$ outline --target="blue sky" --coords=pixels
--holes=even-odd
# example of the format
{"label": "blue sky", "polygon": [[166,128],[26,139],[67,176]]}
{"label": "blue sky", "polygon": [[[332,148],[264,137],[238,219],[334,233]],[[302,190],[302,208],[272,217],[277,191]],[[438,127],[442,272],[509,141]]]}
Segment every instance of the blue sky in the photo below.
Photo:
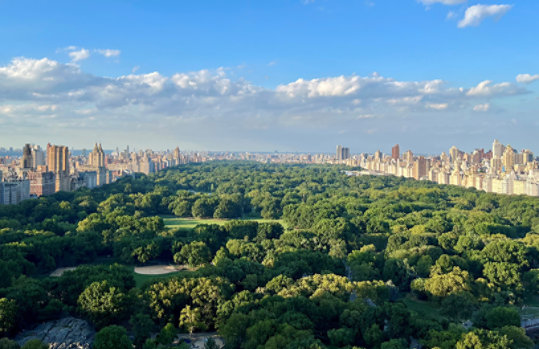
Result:
{"label": "blue sky", "polygon": [[388,152],[394,143],[424,153],[439,152],[454,144],[466,150],[489,146],[494,137],[513,146],[539,152],[539,80],[538,1],[404,0],[172,1],[0,1],[0,146],[50,142],[67,144],[79,148],[101,141],[108,148],[130,144],[138,147],[171,148],[177,144],[186,149],[313,151],[332,151],[337,143],[349,145],[354,152],[381,150]]}

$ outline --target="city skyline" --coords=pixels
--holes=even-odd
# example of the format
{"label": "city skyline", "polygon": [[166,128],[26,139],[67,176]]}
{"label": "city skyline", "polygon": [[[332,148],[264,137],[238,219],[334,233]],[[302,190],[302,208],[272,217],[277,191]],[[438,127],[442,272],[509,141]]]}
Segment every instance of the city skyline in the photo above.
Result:
{"label": "city skyline", "polygon": [[539,72],[536,65],[539,49],[533,44],[539,29],[534,13],[539,11],[539,3],[531,2],[514,4],[496,1],[473,1],[409,0],[397,2],[361,1],[290,0],[269,3],[240,1],[224,4],[212,1],[194,4],[160,1],[156,4],[111,2],[79,3],[56,1],[35,4],[24,1],[0,4],[0,39],[5,44],[0,55],[0,130],[0,146],[34,143],[45,144],[50,140],[80,149],[97,141],[115,146],[130,144],[138,148],[170,149],[179,144],[182,149],[252,151],[324,152],[340,143],[368,153],[397,144],[420,153],[438,153],[455,144],[465,150],[498,138],[518,149],[538,150]]}

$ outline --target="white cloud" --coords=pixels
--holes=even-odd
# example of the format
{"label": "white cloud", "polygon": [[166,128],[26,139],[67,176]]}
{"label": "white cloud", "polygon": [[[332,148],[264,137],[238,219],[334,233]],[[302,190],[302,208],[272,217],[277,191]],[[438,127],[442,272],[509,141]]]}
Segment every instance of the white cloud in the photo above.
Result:
{"label": "white cloud", "polygon": [[259,144],[270,134],[277,134],[288,143],[299,139],[306,132],[313,132],[323,138],[326,133],[336,132],[345,124],[352,130],[383,129],[388,122],[395,123],[395,129],[403,127],[399,120],[407,120],[406,125],[432,123],[430,116],[455,110],[471,112],[475,105],[487,104],[494,98],[515,95],[528,92],[524,86],[505,82],[496,83],[486,80],[473,87],[453,87],[441,79],[422,81],[402,81],[376,74],[365,76],[355,75],[301,79],[270,89],[255,85],[243,79],[232,79],[226,69],[204,70],[166,75],[156,72],[144,74],[135,72],[118,77],[103,77],[85,73],[74,63],[63,64],[47,58],[35,59],[21,57],[0,68],[0,113],[5,113],[2,126],[11,124],[23,129],[30,123],[39,131],[46,127],[42,118],[55,118],[55,125],[62,128],[64,134],[76,134],[83,138],[90,134],[88,129],[93,127],[125,135],[124,139],[148,139],[146,134],[136,135],[137,130],[157,133],[160,139],[196,139],[200,142],[224,142],[233,145],[252,136],[252,144]]}
{"label": "white cloud", "polygon": [[121,51],[116,49],[97,49],[96,52],[102,55],[107,58],[116,57],[118,57],[121,53]]}
{"label": "white cloud", "polygon": [[76,62],[84,60],[90,57],[90,51],[86,49],[82,48],[79,50],[75,50],[68,53],[73,62]]}
{"label": "white cloud", "polygon": [[478,112],[486,112],[490,110],[490,105],[489,103],[485,103],[483,104],[478,104],[473,107],[473,111]]}
{"label": "white cloud", "polygon": [[519,84],[520,83],[528,84],[533,82],[539,80],[539,74],[534,75],[528,74],[519,74],[518,76],[517,74],[516,80]]}
{"label": "white cloud", "polygon": [[482,21],[488,17],[493,16],[499,19],[511,9],[513,5],[507,5],[503,4],[499,5],[485,5],[479,4],[468,7],[465,12],[464,18],[458,23],[458,27],[462,28],[470,26],[478,26]]}
{"label": "white cloud", "polygon": [[428,6],[428,5],[432,5],[438,3],[445,5],[456,5],[461,4],[466,2],[468,0],[419,0],[421,3]]}
{"label": "white cloud", "polygon": [[430,103],[426,105],[427,108],[437,110],[446,110],[448,107],[449,106],[448,103]]}
{"label": "white cloud", "polygon": [[486,80],[481,82],[476,86],[469,89],[466,94],[469,96],[478,97],[488,97],[500,95],[513,95],[525,92],[522,89],[515,85],[508,82],[504,82],[496,84],[492,84],[492,81]]}

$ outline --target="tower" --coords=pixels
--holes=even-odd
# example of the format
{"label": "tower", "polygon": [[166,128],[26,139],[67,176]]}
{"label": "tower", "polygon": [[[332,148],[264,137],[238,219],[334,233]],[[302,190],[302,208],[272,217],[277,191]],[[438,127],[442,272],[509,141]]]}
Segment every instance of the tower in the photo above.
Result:
{"label": "tower", "polygon": [[392,147],[392,158],[395,160],[399,159],[400,155],[400,149],[399,144],[396,144],[396,145]]}
{"label": "tower", "polygon": [[56,177],[55,191],[70,191],[71,187],[70,185],[69,170],[69,152],[68,147],[64,146],[60,146],[48,144],[47,147],[47,164],[48,170],[54,173]]}
{"label": "tower", "polygon": [[497,139],[495,139],[492,146],[492,154],[493,158],[501,158],[503,154],[504,150],[504,145],[500,143]]}
{"label": "tower", "polygon": [[27,170],[31,169],[33,167],[32,164],[32,150],[30,144],[26,144],[23,148],[23,154],[21,164],[22,169]]}
{"label": "tower", "polygon": [[515,153],[513,149],[510,145],[508,145],[503,153],[502,159],[502,163],[505,169],[505,172],[511,172],[514,166],[515,162]]}
{"label": "tower", "polygon": [[339,161],[343,160],[342,156],[342,152],[343,148],[342,145],[338,145],[336,151],[336,159]]}

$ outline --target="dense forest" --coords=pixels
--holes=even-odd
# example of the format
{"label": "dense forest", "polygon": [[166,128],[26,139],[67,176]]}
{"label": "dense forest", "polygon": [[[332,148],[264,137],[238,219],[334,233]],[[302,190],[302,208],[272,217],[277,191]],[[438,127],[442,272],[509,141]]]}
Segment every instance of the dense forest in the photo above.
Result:
{"label": "dense forest", "polygon": [[[188,347],[186,343],[172,343],[177,333],[217,331],[229,348],[374,348],[391,349],[415,347],[434,348],[534,348],[534,343],[521,326],[521,308],[539,301],[539,198],[496,195],[470,189],[391,177],[347,176],[340,166],[270,165],[245,162],[211,162],[185,165],[148,176],[136,175],[93,190],[61,193],[0,208],[0,338],[0,348],[18,348],[12,337],[22,330],[68,314],[88,320],[97,330],[93,348],[149,348]],[[136,284],[132,266],[160,262],[188,265],[190,270]],[[172,229],[165,226],[163,216],[227,219],[224,224],[201,224],[189,229]],[[57,277],[48,276],[53,269],[80,266]],[[41,342],[26,343],[26,348],[40,348]],[[206,348],[216,348],[214,341],[207,341]]]}

